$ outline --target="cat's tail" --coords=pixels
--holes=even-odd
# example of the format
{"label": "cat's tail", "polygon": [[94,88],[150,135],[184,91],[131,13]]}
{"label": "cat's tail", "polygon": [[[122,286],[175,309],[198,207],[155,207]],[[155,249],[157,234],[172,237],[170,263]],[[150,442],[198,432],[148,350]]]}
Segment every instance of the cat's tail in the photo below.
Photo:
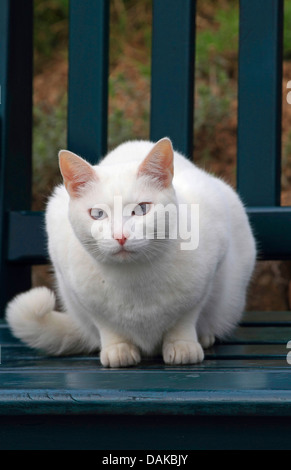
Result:
{"label": "cat's tail", "polygon": [[54,293],[45,287],[38,287],[18,295],[7,305],[6,314],[7,321],[12,330],[13,334],[31,347],[39,349],[50,355],[66,355],[84,353],[88,353],[98,349],[98,337],[95,345],[91,343],[71,316],[67,313],[61,313],[54,310],[56,301]]}

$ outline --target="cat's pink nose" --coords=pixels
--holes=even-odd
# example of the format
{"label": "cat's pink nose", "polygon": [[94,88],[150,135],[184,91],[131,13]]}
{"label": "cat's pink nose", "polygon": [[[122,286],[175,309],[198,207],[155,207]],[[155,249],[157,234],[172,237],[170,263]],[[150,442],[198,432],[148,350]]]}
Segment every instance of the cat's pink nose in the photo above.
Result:
{"label": "cat's pink nose", "polygon": [[122,247],[125,243],[127,239],[123,234],[121,238],[116,238],[116,239]]}

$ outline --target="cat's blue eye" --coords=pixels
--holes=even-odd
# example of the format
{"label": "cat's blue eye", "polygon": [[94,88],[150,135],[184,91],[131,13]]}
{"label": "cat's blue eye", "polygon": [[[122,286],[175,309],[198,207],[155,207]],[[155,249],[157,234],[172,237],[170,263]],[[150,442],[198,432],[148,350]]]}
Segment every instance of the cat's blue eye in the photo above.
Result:
{"label": "cat's blue eye", "polygon": [[150,203],[139,203],[132,212],[132,215],[143,216],[147,214],[149,212],[151,205]]}
{"label": "cat's blue eye", "polygon": [[102,220],[106,218],[107,217],[107,213],[103,209],[93,208],[90,210],[90,214],[93,219],[98,220]]}

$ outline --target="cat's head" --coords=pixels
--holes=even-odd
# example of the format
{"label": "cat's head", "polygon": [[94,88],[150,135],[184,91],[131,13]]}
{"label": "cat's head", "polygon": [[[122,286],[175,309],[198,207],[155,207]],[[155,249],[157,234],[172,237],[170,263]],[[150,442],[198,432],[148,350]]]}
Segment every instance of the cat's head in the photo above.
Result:
{"label": "cat's head", "polygon": [[169,252],[171,246],[174,242],[177,223],[177,208],[175,192],[172,184],[174,163],[174,154],[171,142],[167,137],[155,144],[148,142],[136,141],[123,144],[112,152],[98,166],[92,166],[87,162],[71,152],[64,150],[59,153],[60,170],[63,176],[65,186],[70,197],[69,210],[69,218],[74,231],[81,243],[93,257],[102,262],[133,262],[140,261],[149,262]]}

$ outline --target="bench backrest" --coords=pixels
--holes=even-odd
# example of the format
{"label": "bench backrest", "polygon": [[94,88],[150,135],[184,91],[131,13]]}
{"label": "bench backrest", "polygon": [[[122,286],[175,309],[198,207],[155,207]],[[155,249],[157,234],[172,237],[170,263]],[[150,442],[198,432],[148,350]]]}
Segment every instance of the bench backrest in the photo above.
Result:
{"label": "bench backrest", "polygon": [[[291,208],[280,206],[281,116],[283,0],[240,0],[238,111],[238,190],[246,204],[258,240],[262,259],[291,258]],[[32,81],[33,33],[33,0],[0,0],[0,77],[1,93],[0,116],[0,273],[1,289],[0,293],[1,313],[5,304],[13,295],[30,287],[30,266],[47,262],[46,242],[43,227],[43,213],[30,212],[31,202]],[[175,148],[191,157],[193,145],[193,126],[195,51],[195,0],[153,0],[152,74],[150,138],[154,141],[166,136],[172,138]],[[70,0],[69,73],[68,148],[95,164],[106,153],[107,143],[108,61],[109,27],[109,0]]]}

